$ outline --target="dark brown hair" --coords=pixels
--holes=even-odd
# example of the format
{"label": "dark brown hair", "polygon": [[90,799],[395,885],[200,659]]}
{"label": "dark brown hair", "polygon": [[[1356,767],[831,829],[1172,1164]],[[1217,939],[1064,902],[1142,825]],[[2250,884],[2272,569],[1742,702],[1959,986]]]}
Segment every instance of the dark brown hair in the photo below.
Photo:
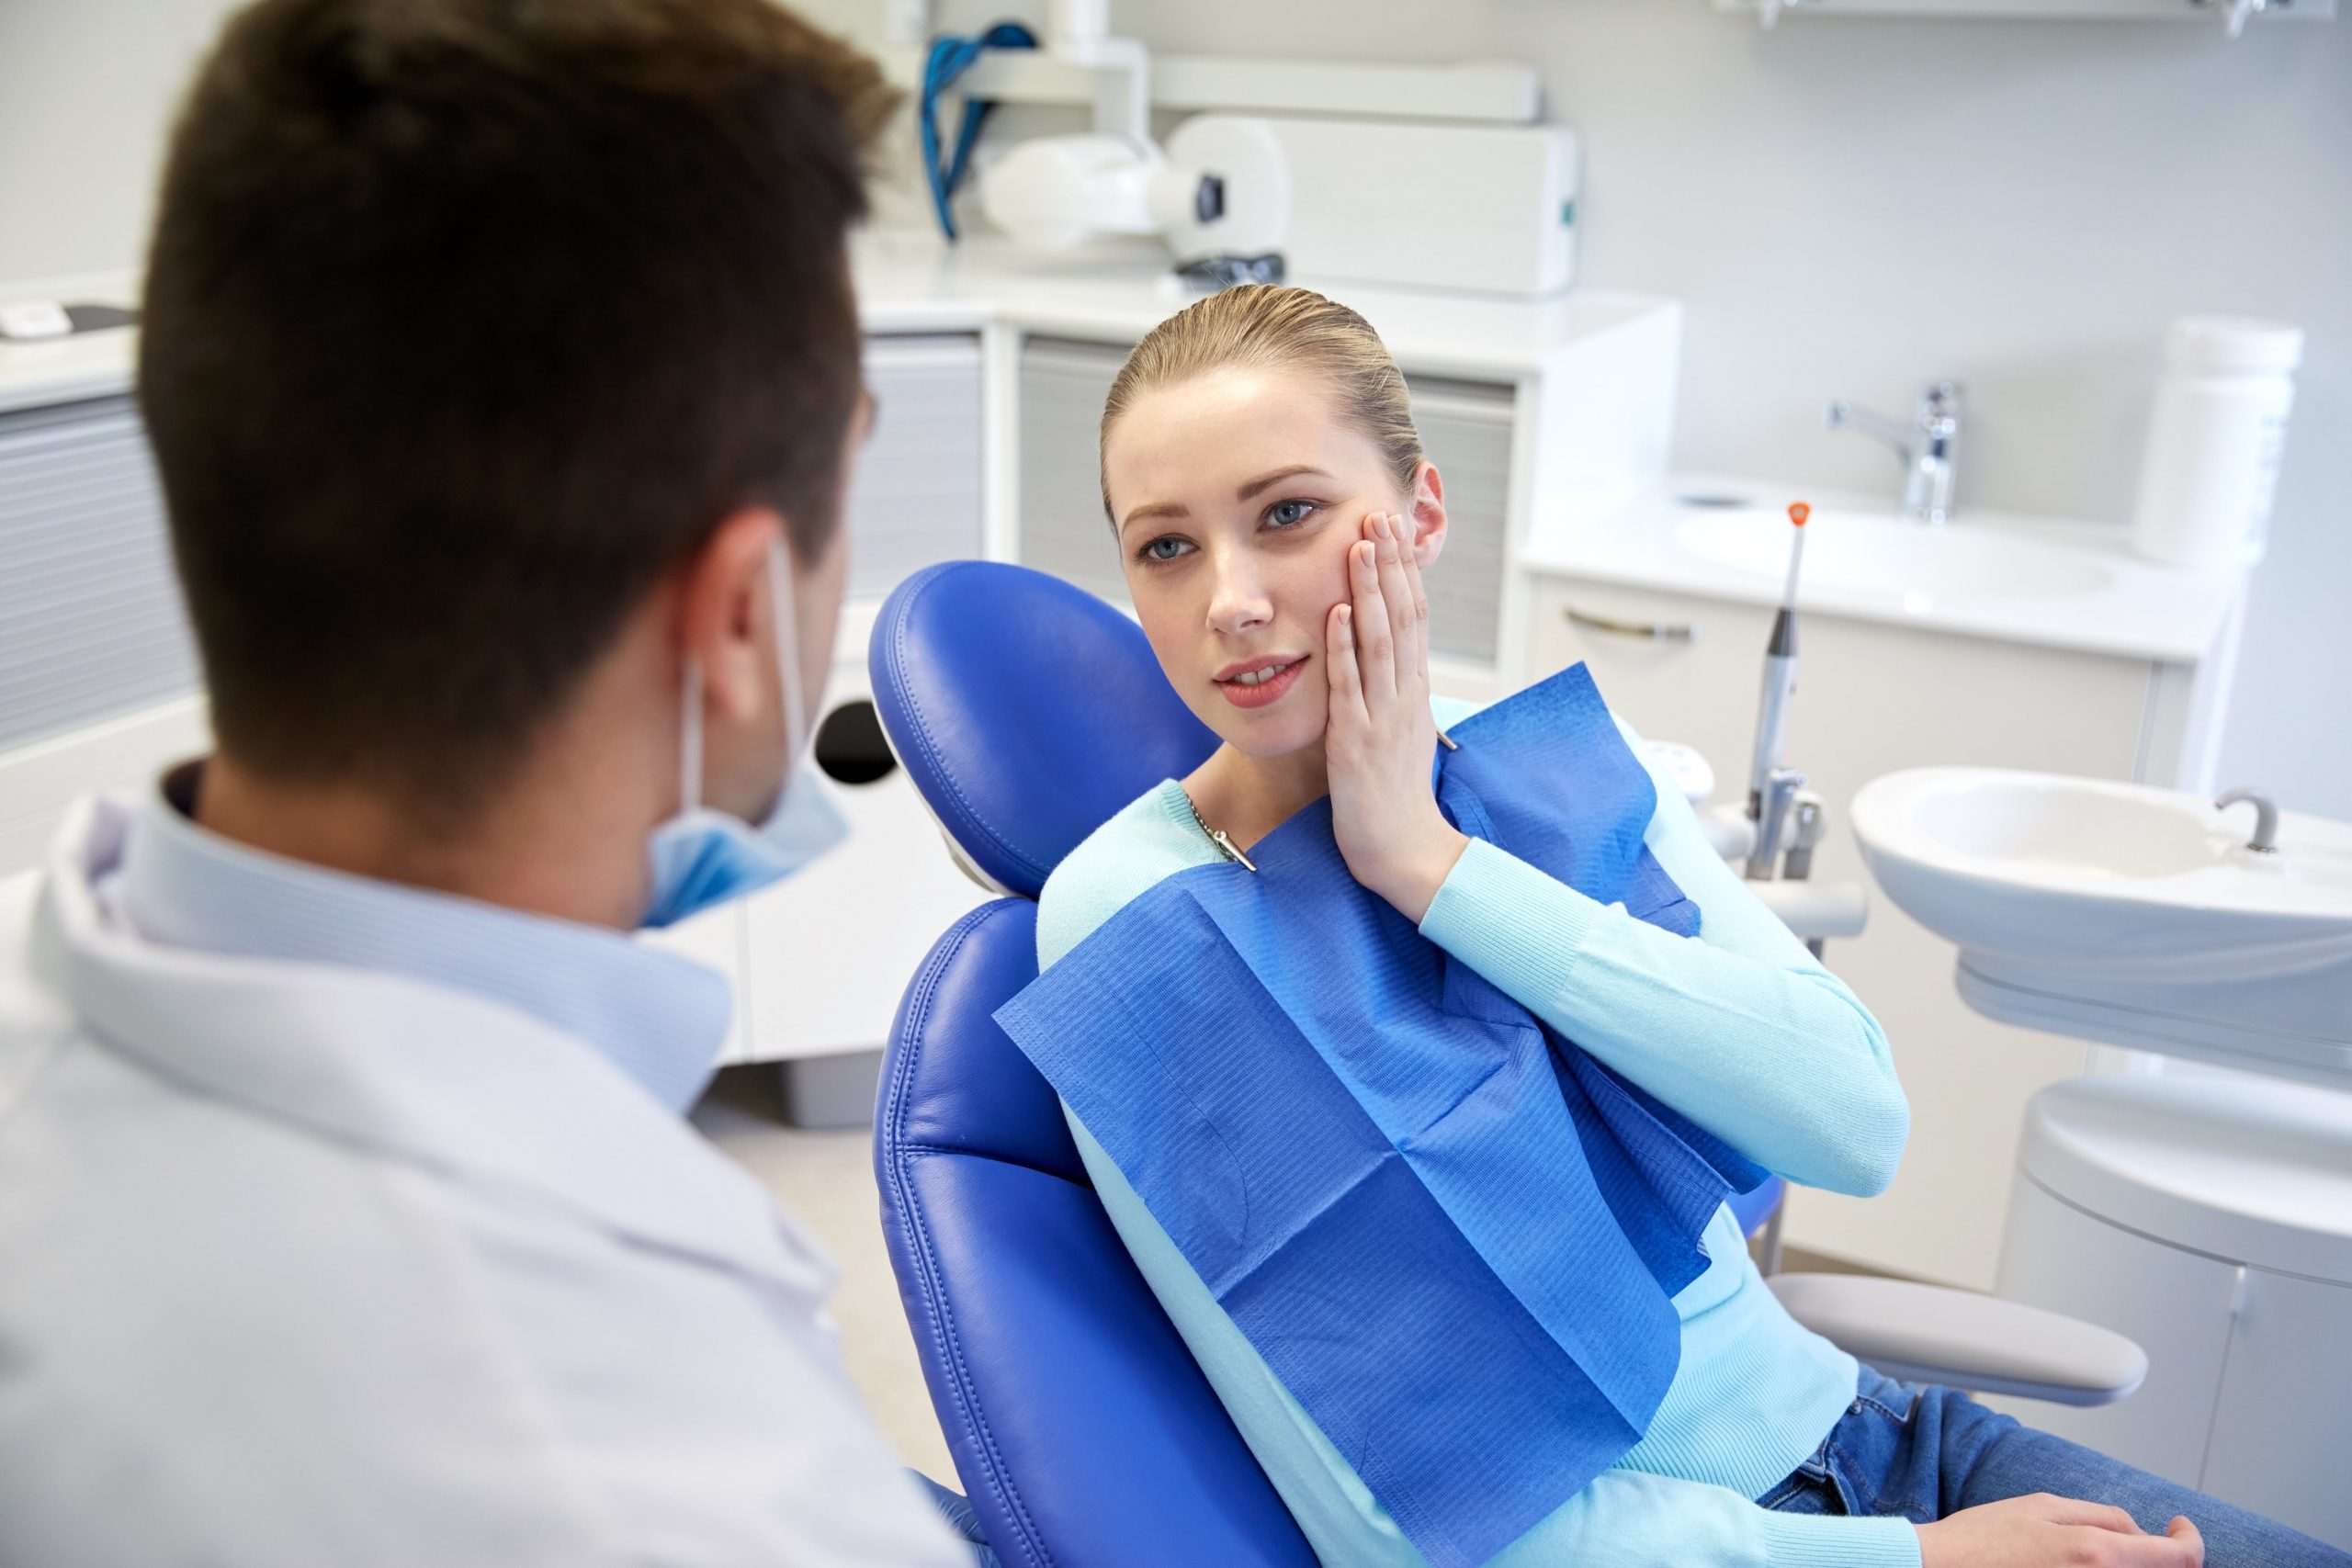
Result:
{"label": "dark brown hair", "polygon": [[864,155],[893,102],[872,62],[764,0],[262,0],[233,18],[189,92],[168,157],[147,276],[139,382],[221,747],[246,767],[278,779],[412,785],[457,810],[504,776],[658,580],[737,506],[776,506],[804,561],[830,546],[860,353],[843,236],[865,209]]}

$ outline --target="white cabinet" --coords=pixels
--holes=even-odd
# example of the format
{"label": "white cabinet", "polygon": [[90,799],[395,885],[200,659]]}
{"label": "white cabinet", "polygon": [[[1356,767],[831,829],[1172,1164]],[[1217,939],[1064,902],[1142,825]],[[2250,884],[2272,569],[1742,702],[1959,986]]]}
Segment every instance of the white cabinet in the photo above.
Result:
{"label": "white cabinet", "polygon": [[2345,1486],[2352,1423],[2352,1284],[2238,1263],[2114,1224],[2051,1192],[2022,1169],[2017,1174],[1998,1290],[2005,1296],[2081,1317],[2131,1336],[2148,1352],[2151,1371],[2143,1388],[2114,1405],[2072,1410],[2033,1402],[1993,1401],[2032,1425],[2284,1523],[2338,1547],[2352,1551],[2352,1489]]}
{"label": "white cabinet", "polygon": [[[1815,857],[1816,877],[1868,883],[1848,828],[1851,795],[1871,778],[1903,768],[1962,762],[2132,780],[2142,765],[2143,727],[2161,666],[2129,659],[2039,649],[1811,614],[1802,623],[1800,682],[1790,723],[1786,757],[1826,799],[1833,831]],[[1954,950],[1878,898],[1864,934],[1828,946],[1827,961],[1885,1027],[1913,1110],[1913,1138],[1890,1192],[1868,1201],[1807,1190],[1792,1195],[1784,1234],[1791,1244],[1887,1269],[1981,1289],[1993,1282],[2007,1179],[2027,1100],[2042,1086],[2082,1070],[2080,1043],[1990,1022],[1963,1009],[1953,993]],[[1603,696],[1646,737],[1694,745],[1718,768],[1718,801],[1743,800],[1770,608],[1545,576],[1534,592],[1529,667],[1532,677],[1585,660]],[[1690,628],[1689,641],[1640,635],[1648,627]]]}

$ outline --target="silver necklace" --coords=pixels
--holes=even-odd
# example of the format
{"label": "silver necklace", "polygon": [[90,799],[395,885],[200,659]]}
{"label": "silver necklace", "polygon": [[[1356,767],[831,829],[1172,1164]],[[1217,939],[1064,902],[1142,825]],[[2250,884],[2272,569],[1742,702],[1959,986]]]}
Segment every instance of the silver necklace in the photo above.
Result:
{"label": "silver necklace", "polygon": [[1225,832],[1211,826],[1207,822],[1187,789],[1185,795],[1194,819],[1200,829],[1224,854],[1241,864],[1251,873],[1256,873],[1257,867],[1232,841]]}

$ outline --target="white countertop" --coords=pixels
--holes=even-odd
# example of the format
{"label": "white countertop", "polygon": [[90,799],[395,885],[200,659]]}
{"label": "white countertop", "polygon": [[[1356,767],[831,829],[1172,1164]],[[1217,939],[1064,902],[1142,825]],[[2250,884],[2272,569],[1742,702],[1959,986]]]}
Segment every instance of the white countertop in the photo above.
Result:
{"label": "white countertop", "polygon": [[[1947,530],[1967,530],[2030,576],[2036,568],[2078,583],[2067,592],[2004,592],[1997,570],[1973,592],[1951,592],[1930,528],[1921,527],[1916,562],[1900,547],[1882,556],[1888,571],[1868,582],[1808,578],[1802,603],[1815,613],[2176,663],[2197,662],[2212,649],[2239,589],[2236,581],[2154,565],[2133,556],[2120,526],[1965,510]],[[870,333],[971,333],[999,323],[1031,333],[1126,344],[1199,295],[1172,277],[1154,247],[1136,246],[1058,261],[1024,256],[984,239],[951,250],[925,234],[862,234],[853,248],[861,316]],[[1579,290],[1533,301],[1330,283],[1326,291],[1363,311],[1408,372],[1505,382],[1536,374],[1578,341],[1677,305],[1656,297]],[[1520,558],[1522,567],[1593,581],[1756,604],[1778,602],[1779,574],[1737,568],[1683,547],[1678,525],[1702,513],[1676,505],[1675,496],[1726,489],[1772,507],[1804,495],[1821,508],[1887,513],[1891,501],[1683,475],[1659,493],[1602,515],[1539,505]],[[0,344],[0,411],[122,393],[131,387],[137,333],[123,328],[35,344]],[[0,287],[0,297],[132,304],[136,276],[119,273]]]}
{"label": "white countertop", "polygon": [[[978,238],[954,250],[924,234],[878,233],[860,235],[852,250],[862,319],[868,333],[888,334],[974,331],[1000,322],[1034,333],[1125,344],[1201,295],[1174,278],[1156,247],[1121,247],[1067,261],[1023,256],[999,242]],[[1362,310],[1408,372],[1507,382],[1536,373],[1568,344],[1652,311],[1676,309],[1671,301],[1648,296],[1577,289],[1538,301],[1299,279]],[[122,393],[132,385],[136,330],[117,329],[35,344],[0,343],[0,411]],[[53,299],[71,303],[135,304],[138,277],[123,272],[0,285],[0,299]]]}
{"label": "white countertop", "polygon": [[[1876,581],[1856,581],[1856,574],[1807,570],[1799,592],[1800,607],[1809,613],[2170,663],[2196,663],[2211,653],[2240,590],[2241,580],[2157,565],[2133,554],[2124,525],[1966,509],[1941,526],[1897,522],[1892,498],[1717,476],[1677,474],[1663,488],[1617,510],[1589,514],[1539,509],[1520,561],[1528,570],[1618,585],[1764,605],[1780,603],[1784,547],[1771,539],[1757,553],[1776,563],[1772,570],[1746,570],[1690,547],[1687,525],[1728,515],[1719,509],[1688,504],[1688,497],[1738,498],[1771,513],[1800,498],[1815,506],[1816,538],[1808,544],[1807,568],[1825,560],[1829,531],[1844,514],[1871,513],[1891,548],[1873,561],[1887,570]],[[1955,592],[1948,566],[1957,545],[1984,568],[1981,581]],[[2021,585],[2040,577],[2058,585],[2037,592],[2002,586],[2011,575]],[[1756,516],[1756,527],[1770,528],[1770,516]]]}

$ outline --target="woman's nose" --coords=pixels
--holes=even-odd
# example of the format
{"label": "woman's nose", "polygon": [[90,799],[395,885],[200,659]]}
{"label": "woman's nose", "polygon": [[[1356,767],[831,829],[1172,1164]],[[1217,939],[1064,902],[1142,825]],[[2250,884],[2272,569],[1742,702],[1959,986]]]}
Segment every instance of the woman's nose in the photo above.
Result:
{"label": "woman's nose", "polygon": [[1222,635],[1234,635],[1249,630],[1271,619],[1272,610],[1261,578],[1245,553],[1220,553],[1214,563],[1214,583],[1208,615],[1209,628]]}

